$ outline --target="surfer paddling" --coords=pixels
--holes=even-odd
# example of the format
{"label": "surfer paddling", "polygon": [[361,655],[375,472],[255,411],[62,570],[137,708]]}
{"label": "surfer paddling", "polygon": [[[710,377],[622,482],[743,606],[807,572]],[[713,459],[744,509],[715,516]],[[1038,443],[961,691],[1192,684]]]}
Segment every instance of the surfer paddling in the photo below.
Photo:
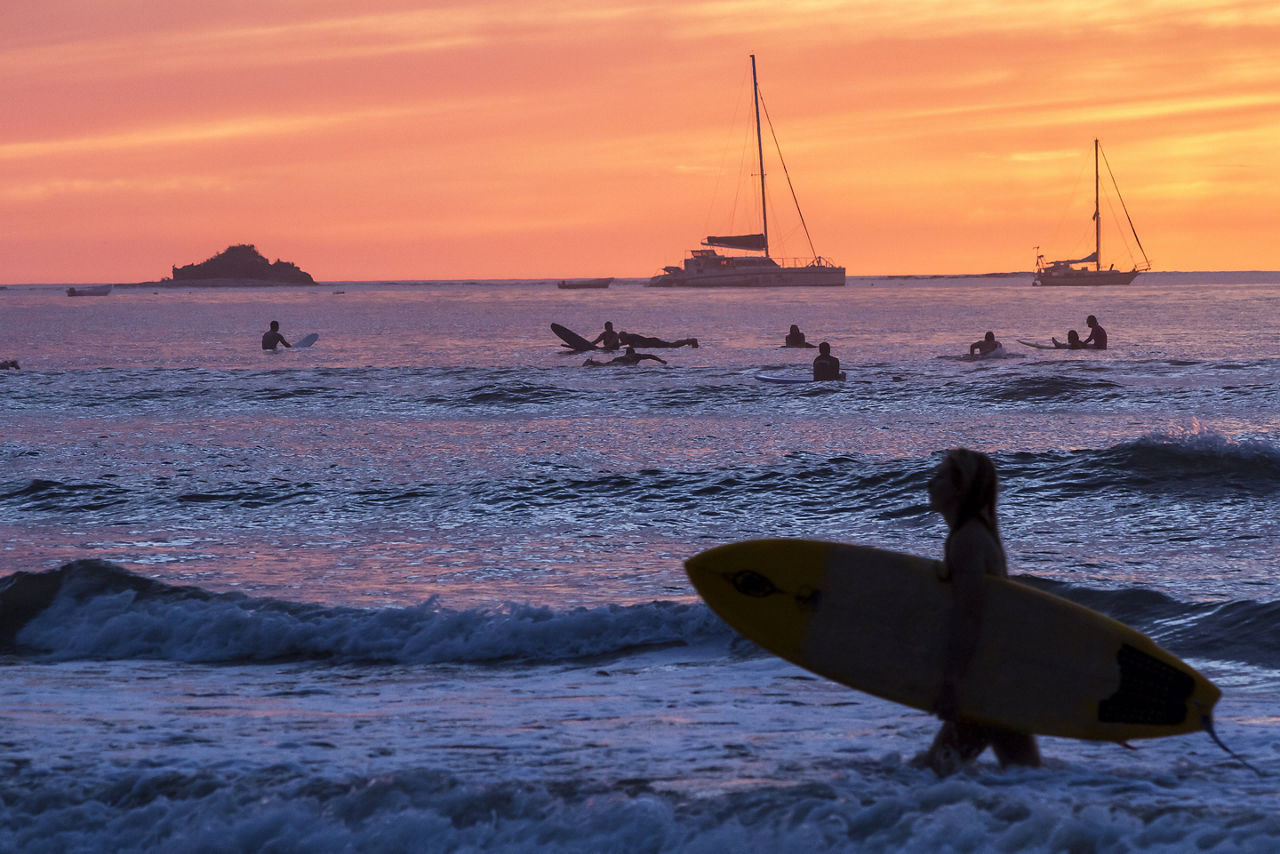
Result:
{"label": "surfer paddling", "polygon": [[1002,348],[1001,343],[996,339],[993,331],[987,331],[983,339],[970,345],[969,351],[969,355],[974,355],[985,356]]}
{"label": "surfer paddling", "polygon": [[951,586],[951,612],[949,620],[947,653],[943,669],[942,684],[932,709],[944,722],[927,753],[917,757],[913,764],[930,768],[942,777],[977,757],[990,745],[1002,766],[1019,765],[1038,767],[1042,762],[1034,735],[996,727],[968,722],[959,717],[959,691],[975,653],[983,616],[983,577],[987,575],[1003,578],[1008,576],[1006,557],[999,535],[996,517],[997,475],[989,456],[966,449],[951,449],[928,483],[930,506],[942,515],[950,529],[945,546],[943,567]]}
{"label": "surfer paddling", "polygon": [[699,348],[698,339],[693,337],[669,341],[656,337],[640,335],[623,331],[618,334],[620,342],[623,346],[637,347],[670,348],[677,348],[687,346],[694,348]]}
{"label": "surfer paddling", "polygon": [[666,361],[651,354],[637,352],[634,347],[628,346],[622,355],[616,357],[606,362],[598,362],[592,358],[588,358],[583,365],[596,367],[603,366],[628,366],[635,365],[644,360],[651,360],[666,365]]}

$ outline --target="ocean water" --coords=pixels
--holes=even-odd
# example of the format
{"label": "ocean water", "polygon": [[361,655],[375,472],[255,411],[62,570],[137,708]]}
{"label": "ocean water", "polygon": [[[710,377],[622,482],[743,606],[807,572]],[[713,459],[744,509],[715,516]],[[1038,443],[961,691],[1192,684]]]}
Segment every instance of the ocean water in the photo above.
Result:
{"label": "ocean water", "polygon": [[[106,298],[67,298],[58,286],[10,286],[0,292],[0,356],[23,367],[1,372],[0,457],[0,851],[1184,851],[1273,851],[1280,847],[1280,501],[1280,273],[1161,273],[1124,288],[1032,289],[1027,278],[851,278],[849,288],[817,291],[669,291],[622,279],[606,291],[559,291],[552,282],[328,283],[311,288],[118,290]],[[946,529],[927,508],[924,483],[948,446],[990,452],[1002,476],[1001,524],[1014,576],[1137,626],[1222,686],[1217,732],[1260,776],[1199,735],[1119,745],[1042,738],[1045,768],[1000,771],[990,756],[946,780],[909,766],[938,727],[931,716],[829,683],[746,644],[698,601],[681,563],[702,548],[751,537],[803,535],[939,556]],[[552,321],[593,337],[609,319],[620,329],[670,339],[698,337],[701,347],[654,351],[670,364],[596,369],[557,346]],[[778,348],[792,322],[843,360],[846,384],[783,386],[756,382],[754,373],[803,373],[814,352]],[[1083,329],[1095,313],[1111,335],[1107,352],[1046,351],[1019,345]],[[291,340],[318,331],[312,348],[263,354],[257,340],[273,318]],[[960,356],[989,328],[1006,344],[1003,357],[971,361]]]}

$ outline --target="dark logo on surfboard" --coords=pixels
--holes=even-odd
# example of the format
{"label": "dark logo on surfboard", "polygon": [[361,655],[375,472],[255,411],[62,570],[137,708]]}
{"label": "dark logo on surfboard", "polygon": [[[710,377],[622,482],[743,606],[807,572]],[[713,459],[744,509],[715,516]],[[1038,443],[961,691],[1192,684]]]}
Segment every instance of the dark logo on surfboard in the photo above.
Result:
{"label": "dark logo on surfboard", "polygon": [[774,584],[768,577],[751,570],[741,570],[731,575],[728,580],[740,594],[755,598],[765,598],[782,592]]}
{"label": "dark logo on surfboard", "polygon": [[815,607],[820,598],[820,592],[807,586],[793,592],[781,589],[767,576],[752,570],[740,570],[725,576],[730,583],[739,593],[752,598],[765,598],[775,595],[784,595],[792,597],[801,607]]}

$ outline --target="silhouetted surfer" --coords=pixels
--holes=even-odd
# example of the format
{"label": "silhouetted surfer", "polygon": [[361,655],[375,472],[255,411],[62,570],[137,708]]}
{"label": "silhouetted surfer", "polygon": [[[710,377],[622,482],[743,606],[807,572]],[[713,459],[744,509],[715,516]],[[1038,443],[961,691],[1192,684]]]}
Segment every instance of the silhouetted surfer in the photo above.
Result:
{"label": "silhouetted surfer", "polygon": [[969,354],[974,356],[975,352],[979,355],[985,356],[1001,348],[1001,344],[995,337],[993,331],[987,331],[983,339],[971,344]]}
{"label": "silhouetted surfer", "polygon": [[614,329],[611,321],[604,324],[604,330],[590,342],[593,345],[600,343],[605,350],[617,350],[620,346],[620,337]]}
{"label": "silhouetted surfer", "polygon": [[698,338],[689,338],[667,341],[659,338],[640,335],[623,331],[618,334],[621,344],[626,346],[637,347],[677,348],[687,346],[694,348],[699,348]]}
{"label": "silhouetted surfer", "polygon": [[838,380],[843,380],[845,375],[840,372],[840,363],[839,359],[831,355],[829,342],[822,342],[819,346],[819,354],[813,361],[813,380],[817,381]]}
{"label": "silhouetted surfer", "polygon": [[1100,350],[1107,350],[1107,334],[1104,328],[1098,322],[1094,315],[1088,315],[1086,322],[1091,331],[1089,337],[1084,340],[1082,346]]}
{"label": "silhouetted surfer", "polygon": [[635,365],[644,360],[651,360],[666,365],[666,361],[651,354],[639,353],[632,347],[627,347],[623,354],[614,358],[607,362],[597,362],[593,358],[589,358],[584,362],[584,366],[590,366]]}
{"label": "silhouetted surfer", "polygon": [[1041,758],[1034,735],[959,719],[959,688],[965,679],[975,653],[983,619],[983,576],[1008,577],[1007,563],[996,520],[997,477],[995,467],[987,455],[966,449],[951,449],[928,483],[930,506],[942,515],[950,530],[944,549],[944,573],[951,586],[951,607],[948,622],[948,640],[941,687],[932,709],[944,722],[928,751],[915,759],[912,764],[930,768],[941,776],[959,770],[960,766],[976,758],[990,745],[1002,767],[1010,765],[1040,766]]}
{"label": "silhouetted surfer", "polygon": [[805,335],[796,324],[792,324],[788,333],[785,338],[783,346],[789,348],[811,348],[815,346],[806,341]]}
{"label": "silhouetted surfer", "polygon": [[279,331],[279,322],[275,320],[270,322],[270,328],[267,332],[263,334],[261,345],[263,350],[275,351],[278,345],[282,345],[287,348],[291,348],[292,346]]}

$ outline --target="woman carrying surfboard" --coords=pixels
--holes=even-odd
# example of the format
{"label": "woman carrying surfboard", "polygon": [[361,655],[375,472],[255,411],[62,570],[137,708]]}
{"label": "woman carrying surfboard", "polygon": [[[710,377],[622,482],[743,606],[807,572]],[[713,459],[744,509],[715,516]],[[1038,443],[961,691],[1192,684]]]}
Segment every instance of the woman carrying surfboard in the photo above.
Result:
{"label": "woman carrying surfboard", "polygon": [[997,477],[994,465],[987,455],[966,449],[951,449],[928,484],[930,507],[941,514],[951,529],[946,541],[943,567],[951,586],[951,607],[942,684],[932,709],[944,722],[928,751],[915,761],[941,775],[950,774],[977,757],[990,745],[1002,767],[1010,765],[1040,766],[1041,758],[1034,736],[1004,728],[967,722],[958,718],[958,685],[964,680],[977,647],[983,615],[983,575],[1008,578],[1007,563],[996,520]]}

